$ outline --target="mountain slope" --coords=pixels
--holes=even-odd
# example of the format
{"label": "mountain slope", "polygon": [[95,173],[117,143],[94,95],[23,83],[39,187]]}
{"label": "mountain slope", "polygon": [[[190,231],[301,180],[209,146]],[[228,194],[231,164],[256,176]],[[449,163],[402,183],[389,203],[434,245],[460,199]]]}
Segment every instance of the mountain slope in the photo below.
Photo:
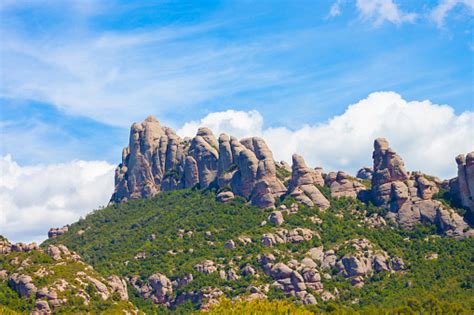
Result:
{"label": "mountain slope", "polygon": [[51,245],[43,250],[35,244],[26,245],[21,243],[11,244],[6,239],[0,238],[0,293],[0,303],[4,308],[0,313],[16,312],[23,313],[32,312],[36,314],[65,313],[98,312],[114,314],[119,313],[133,312],[137,310],[128,300],[128,294],[125,283],[118,276],[112,275],[106,279],[89,265],[83,262],[77,254],[68,250],[64,245]]}
{"label": "mountain slope", "polygon": [[[128,202],[98,210],[69,227],[68,232],[45,243],[62,243],[81,254],[84,259],[105,275],[114,273],[127,278],[133,302],[140,308],[151,311],[156,310],[155,303],[183,312],[198,308],[207,309],[222,297],[250,299],[260,298],[300,300],[307,304],[314,304],[311,310],[330,310],[336,306],[359,310],[369,309],[374,307],[391,309],[408,305],[415,308],[444,306],[468,310],[474,309],[472,282],[474,241],[470,238],[459,240],[434,236],[434,226],[417,226],[412,230],[405,230],[376,219],[384,210],[351,198],[333,198],[327,194],[332,206],[324,212],[301,205],[296,209],[291,198],[287,198],[280,206],[284,221],[279,227],[270,222],[262,226],[272,212],[247,205],[239,198],[224,204],[215,201],[216,193],[209,190],[187,190],[161,193],[153,198]],[[275,243],[267,241],[272,236],[282,235],[282,230],[288,231],[283,242]],[[301,239],[290,233],[297,229],[303,230]],[[305,272],[309,265],[314,279],[308,279]],[[297,284],[292,280],[303,275],[305,279]],[[277,274],[286,272],[288,267],[289,278]],[[311,237],[304,232],[312,231]]]}

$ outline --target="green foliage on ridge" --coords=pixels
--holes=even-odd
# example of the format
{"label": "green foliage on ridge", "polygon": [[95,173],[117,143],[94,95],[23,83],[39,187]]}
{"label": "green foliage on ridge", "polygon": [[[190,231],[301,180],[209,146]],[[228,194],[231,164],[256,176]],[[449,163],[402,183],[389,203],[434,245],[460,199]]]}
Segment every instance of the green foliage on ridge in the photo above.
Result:
{"label": "green foliage on ridge", "polygon": [[[349,198],[331,199],[331,208],[324,212],[301,206],[297,214],[285,215],[285,222],[282,227],[289,230],[298,227],[306,227],[318,233],[322,237],[298,244],[279,244],[271,249],[263,246],[260,241],[262,234],[271,232],[276,228],[270,224],[260,226],[270,212],[246,204],[242,198],[237,197],[234,201],[224,204],[215,201],[215,192],[189,189],[161,193],[154,198],[132,201],[98,210],[71,226],[66,234],[43,244],[62,243],[79,253],[83,259],[104,275],[115,274],[125,277],[138,274],[143,280],[157,271],[173,279],[192,272],[195,277],[193,281],[173,294],[205,287],[230,288],[227,292],[228,299],[246,293],[247,286],[274,282],[265,276],[259,278],[243,277],[235,281],[224,281],[215,274],[208,275],[200,274],[193,269],[194,264],[207,259],[226,265],[233,260],[239,268],[249,263],[258,268],[257,255],[266,252],[277,252],[279,261],[286,262],[292,258],[301,259],[310,248],[322,245],[327,250],[354,238],[367,238],[378,248],[385,250],[389,255],[402,257],[408,270],[391,274],[387,272],[373,275],[362,289],[354,289],[342,276],[335,274],[330,280],[322,279],[326,291],[337,287],[341,297],[336,301],[324,302],[318,298],[319,305],[303,309],[315,312],[353,312],[420,313],[468,313],[474,310],[473,272],[474,252],[474,240],[470,239],[458,240],[435,235],[433,226],[419,226],[410,231],[390,226],[375,228],[369,227],[363,220],[368,213],[382,213],[381,209]],[[164,310],[133,294],[131,289],[132,302],[142,310]],[[241,235],[252,237],[253,243],[244,246],[236,240]],[[286,299],[281,291],[271,292],[269,300]],[[172,311],[187,313],[198,306],[186,305]],[[236,249],[225,249],[224,244],[232,238],[237,244]],[[307,218],[318,216],[323,221],[319,226]],[[438,260],[425,259],[432,253],[438,253]],[[280,202],[289,206],[292,202],[291,197]],[[145,259],[133,259],[139,253],[144,253]],[[192,236],[186,235],[187,231],[192,231]],[[211,236],[206,236],[207,231],[212,232]]]}

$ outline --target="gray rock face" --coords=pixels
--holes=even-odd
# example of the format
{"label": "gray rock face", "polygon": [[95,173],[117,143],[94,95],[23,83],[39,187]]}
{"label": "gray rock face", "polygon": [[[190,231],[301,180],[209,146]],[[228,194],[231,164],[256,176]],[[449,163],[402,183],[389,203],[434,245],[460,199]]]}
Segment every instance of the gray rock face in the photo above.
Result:
{"label": "gray rock face", "polygon": [[306,166],[304,159],[295,153],[292,158],[293,159],[292,170],[292,176],[289,187],[289,194],[298,201],[309,207],[317,206],[322,210],[326,210],[330,205],[329,201],[324,196],[315,185],[324,185],[324,181],[321,174]]}
{"label": "gray rock face", "polygon": [[405,228],[410,228],[419,223],[428,222],[434,224],[448,235],[455,237],[463,237],[469,228],[463,218],[452,209],[446,207],[439,201],[432,199],[432,196],[440,190],[435,182],[428,179],[420,172],[414,172],[410,175],[405,169],[403,161],[389,146],[388,141],[382,138],[375,139],[373,156],[374,162],[372,185],[372,198],[375,204],[390,210],[386,217],[395,221]]}
{"label": "gray rock face", "polygon": [[151,297],[152,301],[156,304],[165,304],[169,302],[171,295],[172,297],[173,289],[172,284],[169,278],[164,275],[156,273],[147,278],[153,291]]}
{"label": "gray rock face", "polygon": [[334,172],[329,173],[326,177],[325,180],[326,185],[329,186],[331,192],[331,196],[335,198],[344,197],[357,198],[359,192],[365,190],[365,186],[355,179],[350,177],[347,173],[340,171],[336,173]]}
{"label": "gray rock face", "polygon": [[217,270],[216,266],[214,262],[210,260],[205,260],[195,265],[194,267],[196,270],[205,274],[210,274],[216,272]]}
{"label": "gray rock face", "polygon": [[51,314],[51,310],[47,301],[41,300],[37,300],[35,304],[35,307],[32,313],[30,314],[35,315],[40,315]]}
{"label": "gray rock face", "polygon": [[119,295],[121,300],[127,301],[128,299],[128,295],[127,286],[125,280],[121,279],[117,276],[116,275],[112,275],[107,278],[109,286],[110,286],[112,293],[117,292]]}
{"label": "gray rock face", "polygon": [[142,123],[134,123],[131,128],[129,145],[123,151],[121,164],[117,167],[115,177],[115,191],[111,199],[111,203],[115,203],[135,199],[151,197],[162,191],[193,187],[197,185],[202,189],[216,184],[218,188],[231,187],[233,193],[242,196],[260,208],[274,208],[275,199],[286,192],[286,188],[276,176],[276,168],[272,153],[262,139],[256,137],[239,140],[221,133],[218,141],[209,128],[199,128],[195,137],[189,141],[180,139],[172,129],[162,126],[154,117],[150,116]]}
{"label": "gray rock face", "polygon": [[64,226],[61,228],[51,228],[48,232],[48,238],[55,238],[68,232],[68,226]]}
{"label": "gray rock face", "polygon": [[276,226],[280,226],[284,221],[283,215],[282,215],[281,211],[274,211],[269,215],[268,220],[268,221],[276,225]]}
{"label": "gray rock face", "polygon": [[29,297],[33,295],[37,292],[37,288],[36,287],[32,282],[32,280],[31,276],[15,273],[11,275],[8,283],[11,288],[17,292],[20,296],[21,297]]}
{"label": "gray rock face", "polygon": [[115,191],[110,202],[119,202],[131,199],[135,199],[151,197],[159,192],[163,183],[169,187],[173,185],[173,181],[183,172],[180,162],[182,157],[183,146],[178,136],[170,129],[166,127],[162,127],[158,121],[153,116],[149,116],[143,123],[134,123],[131,128],[129,145],[123,150],[122,157],[122,163],[117,167],[115,175]]}
{"label": "gray rock face", "polygon": [[185,179],[184,187],[187,188],[191,188],[193,187],[199,183],[199,174],[198,165],[195,159],[191,156],[187,156],[185,160],[184,173],[184,181]]}
{"label": "gray rock face", "polygon": [[452,192],[457,196],[463,206],[469,208],[471,214],[474,214],[474,151],[469,153],[465,157],[462,155],[458,155],[456,158],[456,162],[458,166],[458,174],[457,179],[455,183],[452,188]]}

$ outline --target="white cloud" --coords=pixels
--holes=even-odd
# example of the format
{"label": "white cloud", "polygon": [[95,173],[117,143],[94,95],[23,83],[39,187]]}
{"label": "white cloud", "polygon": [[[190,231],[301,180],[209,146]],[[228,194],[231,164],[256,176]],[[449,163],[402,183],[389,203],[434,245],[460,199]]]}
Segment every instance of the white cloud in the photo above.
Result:
{"label": "white cloud", "polygon": [[296,152],[303,155],[310,166],[322,166],[327,170],[345,170],[355,174],[358,168],[372,165],[371,155],[373,148],[373,140],[378,137],[386,137],[392,146],[403,158],[408,170],[418,170],[444,178],[456,176],[456,165],[453,159],[456,155],[474,150],[474,113],[468,111],[456,116],[453,108],[447,105],[439,105],[426,101],[406,101],[399,94],[392,92],[376,92],[355,104],[349,106],[343,114],[334,117],[325,123],[313,125],[307,125],[291,130],[285,127],[263,128],[261,115],[254,111],[248,112],[230,111],[210,114],[198,122],[187,123],[178,133],[182,135],[193,135],[200,125],[211,127],[216,133],[225,132],[231,134],[235,131],[238,136],[256,135],[264,137],[277,159],[291,161],[291,155]]}
{"label": "white cloud", "polygon": [[[386,21],[398,25],[407,22],[414,22],[417,17],[417,13],[406,13],[401,10],[400,9],[397,3],[392,0],[356,0],[356,7],[362,19],[373,22],[377,26],[382,24]],[[341,14],[341,5],[346,1],[338,0],[330,7],[329,17],[334,17]]]}
{"label": "white cloud", "polygon": [[357,0],[356,5],[361,15],[365,19],[373,21],[375,25],[379,25],[386,21],[390,22],[394,24],[400,24],[404,22],[413,22],[416,18],[416,13],[406,13],[402,12],[398,6],[394,1],[390,0]]}
{"label": "white cloud", "polygon": [[263,118],[259,112],[254,110],[247,112],[232,110],[228,110],[223,112],[217,112],[211,113],[199,121],[193,121],[185,123],[177,132],[179,134],[183,136],[193,137],[196,133],[197,129],[202,126],[205,126],[211,129],[218,136],[222,131],[239,138],[252,136],[261,131],[263,124]]}
{"label": "white cloud", "polygon": [[19,166],[10,155],[0,157],[0,233],[13,241],[35,241],[39,242],[47,238],[47,232],[50,227],[56,227],[77,221],[80,217],[102,205],[106,205],[113,191],[114,171],[114,166],[102,161],[72,161],[67,163],[30,166]]}
{"label": "white cloud", "polygon": [[159,115],[171,110],[184,109],[209,100],[249,90],[263,88],[284,82],[285,76],[277,70],[262,67],[255,60],[270,52],[281,49],[279,40],[263,39],[255,42],[237,43],[224,43],[222,39],[201,39],[205,33],[218,27],[214,24],[210,23],[195,26],[151,29],[135,31],[102,33],[51,39],[31,39],[5,27],[1,33],[0,58],[2,62],[0,73],[0,96],[15,99],[28,99],[53,104],[68,113],[88,117],[107,124],[127,126],[131,120],[153,113]]}
{"label": "white cloud", "polygon": [[341,14],[341,0],[337,0],[330,8],[329,17],[333,17],[338,16]]}
{"label": "white cloud", "polygon": [[450,11],[452,11],[455,7],[459,6],[460,7],[464,6],[466,8],[470,15],[474,15],[474,0],[441,0],[435,8],[431,12],[430,16],[433,21],[439,26],[437,27],[443,27],[445,22],[446,17]]}

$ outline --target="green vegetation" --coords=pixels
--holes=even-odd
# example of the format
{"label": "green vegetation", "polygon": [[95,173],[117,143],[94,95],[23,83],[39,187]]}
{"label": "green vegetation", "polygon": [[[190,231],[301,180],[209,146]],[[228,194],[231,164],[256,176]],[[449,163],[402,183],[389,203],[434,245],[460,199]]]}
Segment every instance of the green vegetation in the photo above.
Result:
{"label": "green vegetation", "polygon": [[[264,276],[257,262],[257,254],[272,251],[280,261],[286,262],[291,259],[301,259],[311,247],[323,245],[327,250],[355,238],[367,238],[377,248],[385,250],[389,255],[402,257],[408,269],[401,272],[375,274],[362,289],[354,289],[347,280],[336,274],[329,280],[323,279],[324,289],[331,291],[337,287],[341,295],[337,301],[324,302],[315,294],[319,304],[311,307],[298,307],[291,303],[278,301],[285,298],[283,292],[271,290],[268,296],[270,301],[238,304],[232,306],[225,302],[223,308],[213,310],[215,314],[224,309],[235,310],[235,314],[254,308],[256,313],[260,308],[271,311],[276,307],[296,307],[301,314],[308,311],[315,312],[391,314],[432,313],[472,313],[474,309],[473,273],[474,269],[474,243],[473,239],[457,240],[433,235],[435,229],[431,226],[421,226],[409,231],[390,226],[375,228],[371,227],[363,220],[369,213],[383,213],[379,208],[349,198],[331,199],[331,208],[324,212],[301,206],[297,214],[285,215],[285,222],[282,227],[289,230],[298,227],[305,227],[317,232],[321,237],[297,244],[279,244],[273,248],[265,248],[260,242],[262,234],[271,232],[276,228],[270,224],[259,226],[270,212],[246,204],[242,198],[223,204],[215,202],[215,192],[195,189],[164,192],[151,199],[134,201],[97,210],[70,227],[69,232],[59,238],[47,241],[43,246],[52,243],[62,243],[78,253],[104,275],[115,274],[125,277],[136,275],[144,279],[156,272],[163,273],[173,280],[191,272],[196,277],[193,281],[172,294],[209,287],[221,288],[230,299],[248,292],[247,286],[274,282],[268,277]],[[206,258],[226,266],[231,262],[238,268],[250,264],[257,268],[262,277],[245,277],[232,281],[223,280],[216,274],[206,275],[196,272],[192,266]],[[163,313],[164,309],[142,299],[131,289],[130,296],[133,303],[142,310],[148,313],[158,312]],[[197,310],[197,305],[186,303],[172,311],[180,313],[187,313]],[[236,239],[244,234],[254,241],[250,244],[244,245]],[[232,238],[237,244],[236,249],[225,249],[224,244]],[[428,261],[425,257],[433,253],[438,253],[438,259]],[[310,217],[319,217],[323,224],[313,223]],[[290,197],[280,202],[289,206],[293,201]],[[144,253],[145,259],[133,259],[138,253]],[[323,194],[328,195],[327,191],[321,188]],[[78,236],[80,230],[85,232]]]}
{"label": "green vegetation", "polygon": [[276,175],[279,180],[283,182],[289,177],[291,176],[291,172],[284,168],[276,165]]}

